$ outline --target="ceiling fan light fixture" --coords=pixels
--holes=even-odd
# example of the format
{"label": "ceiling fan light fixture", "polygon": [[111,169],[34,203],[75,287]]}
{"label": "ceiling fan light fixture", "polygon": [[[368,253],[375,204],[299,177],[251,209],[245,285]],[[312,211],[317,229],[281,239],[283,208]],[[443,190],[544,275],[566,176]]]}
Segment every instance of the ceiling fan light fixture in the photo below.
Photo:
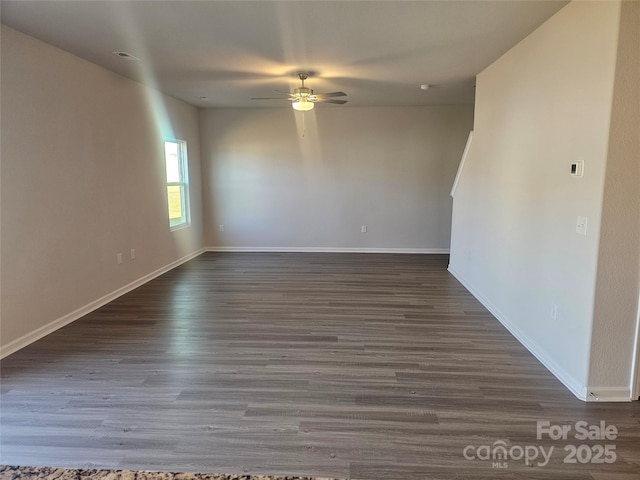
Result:
{"label": "ceiling fan light fixture", "polygon": [[309,111],[314,109],[315,102],[339,104],[344,104],[348,101],[336,99],[333,97],[342,97],[348,95],[343,92],[331,92],[315,94],[313,89],[306,87],[304,82],[308,77],[310,73],[300,72],[298,76],[301,82],[301,86],[296,88],[289,92],[275,90],[280,94],[284,94],[289,97],[253,97],[252,100],[287,100],[291,103],[294,110],[299,111]]}
{"label": "ceiling fan light fixture", "polygon": [[297,110],[298,111],[308,111],[313,109],[314,107],[314,103],[309,101],[304,98],[300,99],[292,102],[293,109]]}

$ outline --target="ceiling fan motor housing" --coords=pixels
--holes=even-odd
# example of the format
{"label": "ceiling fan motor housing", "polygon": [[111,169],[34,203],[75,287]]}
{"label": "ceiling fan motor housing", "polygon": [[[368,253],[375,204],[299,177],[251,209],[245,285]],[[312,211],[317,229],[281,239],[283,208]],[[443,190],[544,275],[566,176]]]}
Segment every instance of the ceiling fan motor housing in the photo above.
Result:
{"label": "ceiling fan motor housing", "polygon": [[313,90],[309,88],[305,87],[299,87],[294,89],[294,95],[302,97],[306,97],[312,95],[313,95]]}

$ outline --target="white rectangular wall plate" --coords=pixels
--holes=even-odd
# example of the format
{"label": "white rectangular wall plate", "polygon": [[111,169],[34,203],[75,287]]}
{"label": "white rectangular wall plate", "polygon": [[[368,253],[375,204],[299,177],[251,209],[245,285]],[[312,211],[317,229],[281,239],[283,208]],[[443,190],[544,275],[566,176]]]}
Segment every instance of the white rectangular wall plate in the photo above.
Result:
{"label": "white rectangular wall plate", "polygon": [[580,160],[579,160],[572,163],[571,162],[570,171],[570,175],[576,177],[582,177],[584,172],[584,161]]}
{"label": "white rectangular wall plate", "polygon": [[576,233],[587,236],[586,235],[587,229],[587,217],[579,216],[577,218],[576,229]]}

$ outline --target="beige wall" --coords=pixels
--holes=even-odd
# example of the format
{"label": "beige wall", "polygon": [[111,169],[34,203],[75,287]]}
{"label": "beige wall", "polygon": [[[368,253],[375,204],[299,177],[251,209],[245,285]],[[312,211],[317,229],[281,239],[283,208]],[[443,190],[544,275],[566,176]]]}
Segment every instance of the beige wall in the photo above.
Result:
{"label": "beige wall", "polygon": [[622,7],[610,134],[600,237],[594,320],[592,338],[589,386],[610,388],[626,384],[631,378],[631,363],[629,359],[633,356],[640,281],[640,89],[638,83],[640,79],[640,2],[623,2]]}
{"label": "beige wall", "polygon": [[[577,395],[585,399],[589,386],[588,379],[603,196],[608,157],[610,117],[613,92],[620,10],[619,2],[572,2],[478,76],[477,83],[474,140],[454,201],[450,269]],[[583,179],[569,176],[570,162],[584,159],[585,173]],[[587,236],[576,234],[576,216],[588,216]],[[627,342],[624,346],[627,366],[630,362]],[[557,307],[557,321],[551,317],[554,303]]]}
{"label": "beige wall", "polygon": [[[288,108],[233,109],[204,109],[200,115],[200,136],[202,141],[205,236],[207,245],[212,247],[286,249],[386,249],[447,250],[449,246],[451,203],[449,193],[472,121],[472,106],[336,108],[319,107],[305,115]],[[361,234],[361,225],[367,225],[368,233]],[[225,232],[219,232],[219,224],[225,225]]]}
{"label": "beige wall", "polygon": [[[197,109],[123,78],[65,52],[2,25],[2,146],[2,240],[1,345],[6,345],[202,247],[202,228],[198,125]],[[192,213],[192,227],[171,233],[168,226],[162,140],[164,136],[174,136],[188,141]],[[124,264],[116,265],[117,252],[123,252]],[[129,251],[136,248],[137,258],[131,261]]]}

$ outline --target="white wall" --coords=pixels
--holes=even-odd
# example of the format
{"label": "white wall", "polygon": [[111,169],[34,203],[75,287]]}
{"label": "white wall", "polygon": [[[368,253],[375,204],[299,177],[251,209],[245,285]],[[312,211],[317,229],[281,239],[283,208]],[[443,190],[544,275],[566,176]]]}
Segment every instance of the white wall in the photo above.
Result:
{"label": "white wall", "polygon": [[[13,348],[35,332],[46,331],[48,325],[146,275],[198,250],[203,247],[198,126],[198,109],[116,75],[70,54],[2,25],[2,84],[1,153],[2,157],[1,330],[3,353]],[[174,136],[188,141],[192,215],[192,227],[171,233],[168,226],[163,145],[163,136]],[[116,265],[116,252],[123,252],[124,264]],[[131,260],[129,254],[131,248],[136,248],[137,259]]]}
{"label": "white wall", "polygon": [[[568,5],[478,76],[473,145],[454,200],[450,269],[471,290],[578,396],[585,398],[587,390],[604,184],[609,142],[609,127],[614,81],[620,10],[619,2],[574,2]],[[569,177],[569,164],[579,158],[585,161],[585,175],[580,179]],[[588,216],[588,231],[586,236],[576,234],[576,216]],[[557,321],[552,318],[552,304],[557,304]]]}
{"label": "white wall", "polygon": [[640,2],[626,2],[622,4],[619,42],[605,183],[600,241],[589,381],[592,390],[605,391],[630,383],[632,367],[629,359],[633,357],[640,288],[640,89],[638,85],[640,78]]}
{"label": "white wall", "polygon": [[[447,251],[449,244],[451,201],[448,194],[473,120],[472,106],[337,108],[320,107],[303,114],[288,108],[231,109],[204,109],[200,116],[200,135],[202,142],[205,237],[208,246],[234,248],[311,249],[407,249],[421,251]],[[368,233],[361,234],[361,225],[367,225]],[[219,232],[219,224],[225,225],[225,232]]]}

